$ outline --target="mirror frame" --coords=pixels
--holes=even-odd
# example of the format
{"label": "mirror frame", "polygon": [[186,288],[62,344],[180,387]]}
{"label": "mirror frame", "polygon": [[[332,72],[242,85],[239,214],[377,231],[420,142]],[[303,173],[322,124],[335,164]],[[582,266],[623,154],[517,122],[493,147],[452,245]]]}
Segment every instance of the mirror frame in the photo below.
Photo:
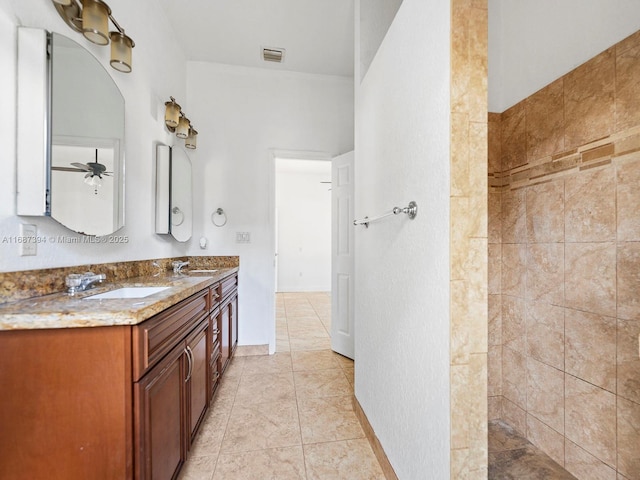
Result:
{"label": "mirror frame", "polygon": [[[179,150],[191,168],[191,161],[187,153],[179,147],[157,144],[156,149],[156,210],[155,233],[163,235],[170,235],[179,242],[185,242],[191,239],[193,232],[193,205],[192,190],[193,178],[192,169],[189,168],[188,176],[190,184],[187,192],[176,192],[175,185],[176,172],[174,162],[174,151]],[[189,205],[180,209],[175,198],[179,195],[183,197],[185,193],[189,194]],[[172,221],[174,214],[183,215],[179,222]],[[185,200],[181,197],[180,201]]]}

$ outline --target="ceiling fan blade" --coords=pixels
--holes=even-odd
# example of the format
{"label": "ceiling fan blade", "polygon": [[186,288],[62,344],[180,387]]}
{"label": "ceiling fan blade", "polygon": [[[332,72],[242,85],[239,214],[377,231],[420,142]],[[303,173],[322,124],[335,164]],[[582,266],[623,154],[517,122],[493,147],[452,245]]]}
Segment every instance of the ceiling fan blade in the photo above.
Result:
{"label": "ceiling fan blade", "polygon": [[92,171],[92,169],[85,164],[80,163],[76,162],[73,162],[70,164],[84,171]]}
{"label": "ceiling fan blade", "polygon": [[51,169],[54,170],[58,171],[77,172],[86,172],[86,170],[80,169],[79,168],[65,167],[52,166]]}
{"label": "ceiling fan blade", "polygon": [[93,176],[94,175],[90,172],[88,173],[84,176],[84,178],[88,178]]}

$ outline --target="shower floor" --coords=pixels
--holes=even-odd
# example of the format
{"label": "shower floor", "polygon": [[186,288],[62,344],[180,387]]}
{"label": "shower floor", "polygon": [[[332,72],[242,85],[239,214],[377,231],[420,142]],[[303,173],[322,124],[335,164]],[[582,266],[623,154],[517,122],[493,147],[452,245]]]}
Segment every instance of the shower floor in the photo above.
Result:
{"label": "shower floor", "polygon": [[578,480],[570,474],[548,456],[519,434],[507,424],[499,420],[489,421],[488,431],[489,467],[488,480]]}

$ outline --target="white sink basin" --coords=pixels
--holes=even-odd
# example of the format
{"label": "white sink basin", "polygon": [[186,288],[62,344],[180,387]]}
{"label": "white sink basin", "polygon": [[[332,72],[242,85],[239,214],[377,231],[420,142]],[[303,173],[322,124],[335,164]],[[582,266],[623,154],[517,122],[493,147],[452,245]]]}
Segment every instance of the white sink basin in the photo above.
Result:
{"label": "white sink basin", "polygon": [[126,287],[87,297],[84,299],[126,299],[143,298],[170,288],[165,286],[163,287]]}
{"label": "white sink basin", "polygon": [[189,270],[188,273],[212,273],[218,271],[215,269],[210,270],[206,269],[199,269],[195,270]]}

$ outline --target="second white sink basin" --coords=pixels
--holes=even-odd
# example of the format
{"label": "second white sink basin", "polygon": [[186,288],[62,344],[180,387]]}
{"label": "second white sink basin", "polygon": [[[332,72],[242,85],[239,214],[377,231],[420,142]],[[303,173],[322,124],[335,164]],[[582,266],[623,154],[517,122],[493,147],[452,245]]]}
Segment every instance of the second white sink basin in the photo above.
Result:
{"label": "second white sink basin", "polygon": [[103,293],[85,297],[85,299],[124,299],[143,298],[157,293],[172,287],[125,287]]}

